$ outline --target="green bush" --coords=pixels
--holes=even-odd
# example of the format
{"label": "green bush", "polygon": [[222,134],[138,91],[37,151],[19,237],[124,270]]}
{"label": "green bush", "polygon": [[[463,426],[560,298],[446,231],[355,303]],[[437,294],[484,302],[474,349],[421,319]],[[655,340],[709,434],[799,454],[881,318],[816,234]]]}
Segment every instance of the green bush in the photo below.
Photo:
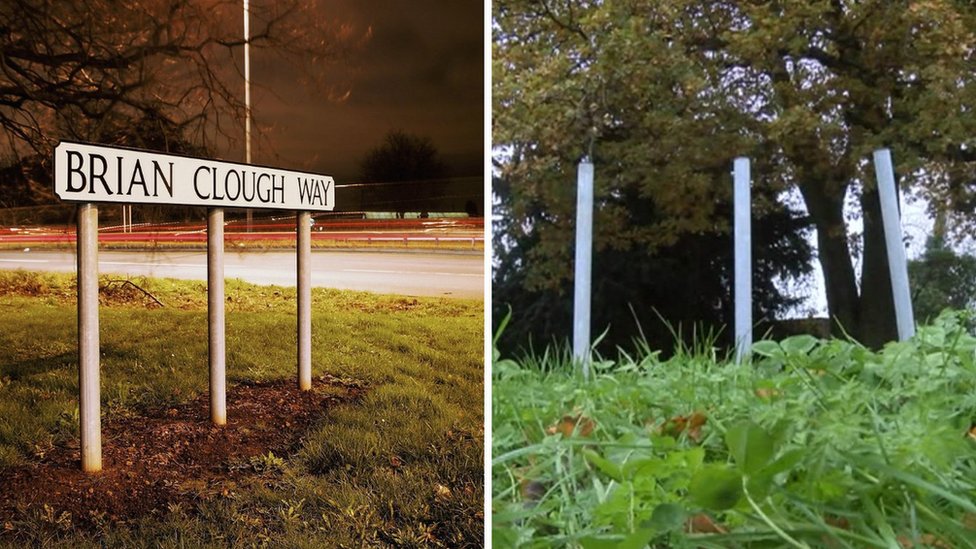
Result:
{"label": "green bush", "polygon": [[933,239],[928,242],[926,251],[921,258],[908,262],[909,273],[914,315],[917,320],[924,321],[934,319],[943,309],[950,308],[960,310],[972,308],[976,303],[976,257],[958,254]]}

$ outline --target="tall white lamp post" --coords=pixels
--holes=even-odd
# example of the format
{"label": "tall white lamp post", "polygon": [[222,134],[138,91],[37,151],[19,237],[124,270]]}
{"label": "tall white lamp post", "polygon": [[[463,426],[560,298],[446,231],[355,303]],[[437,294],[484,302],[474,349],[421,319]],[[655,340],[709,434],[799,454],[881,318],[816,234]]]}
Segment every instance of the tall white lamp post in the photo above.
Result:
{"label": "tall white lamp post", "polygon": [[[245,91],[245,164],[251,164],[251,120],[252,116],[251,109],[250,78],[249,41],[249,0],[243,0],[244,20],[244,67]],[[250,233],[253,220],[252,210],[249,207],[246,211],[246,231]]]}

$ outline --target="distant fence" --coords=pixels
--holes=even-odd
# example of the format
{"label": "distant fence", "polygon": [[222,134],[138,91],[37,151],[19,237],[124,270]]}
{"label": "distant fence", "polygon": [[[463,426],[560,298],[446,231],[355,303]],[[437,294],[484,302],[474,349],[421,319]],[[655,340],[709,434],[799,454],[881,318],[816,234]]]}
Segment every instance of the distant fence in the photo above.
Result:
{"label": "distant fence", "polygon": [[[337,207],[333,215],[337,217],[352,216],[365,212],[416,213],[434,212],[466,214],[471,217],[480,218],[484,216],[484,179],[480,176],[463,177],[416,181],[336,184]],[[0,226],[39,225],[74,225],[74,205],[60,204],[5,208],[0,210]],[[135,219],[150,222],[205,220],[206,210],[199,208],[178,206],[165,208],[149,205],[132,205]],[[121,207],[105,206],[98,211],[102,223],[113,223],[122,224],[123,216]],[[230,218],[240,210],[227,208],[226,212]]]}
{"label": "distant fence", "polygon": [[336,190],[337,211],[357,210],[399,212],[464,212],[473,217],[484,217],[485,179],[481,176],[450,178],[415,181],[367,183],[337,183]]}
{"label": "distant fence", "polygon": [[[331,218],[328,214],[317,214],[310,232],[312,241],[330,241],[339,247],[380,246],[384,247],[465,248],[476,249],[484,243],[484,218],[374,219]],[[103,244],[137,244],[152,245],[166,242],[172,245],[201,243],[207,241],[206,224],[201,222],[167,222],[163,223],[137,223],[129,226],[107,223],[99,228],[99,242]],[[224,239],[228,242],[255,242],[273,246],[291,245],[295,237],[295,215],[258,219],[250,226],[242,219],[225,222]],[[70,245],[76,241],[74,224],[0,225],[0,244],[29,246],[42,243]]]}

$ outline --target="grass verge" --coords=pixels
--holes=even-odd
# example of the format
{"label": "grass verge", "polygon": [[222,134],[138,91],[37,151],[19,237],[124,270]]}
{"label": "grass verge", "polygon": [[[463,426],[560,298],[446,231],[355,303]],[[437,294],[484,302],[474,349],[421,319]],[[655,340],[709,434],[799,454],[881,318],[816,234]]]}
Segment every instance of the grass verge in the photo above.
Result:
{"label": "grass verge", "polygon": [[799,336],[754,344],[752,362],[736,364],[717,356],[707,342],[663,362],[653,351],[595,363],[593,380],[585,382],[563,354],[554,352],[517,361],[495,356],[493,367],[493,438],[492,442],[493,540],[497,547],[639,548],[644,547],[880,547],[976,547],[976,340],[969,331],[973,315],[947,312],[909,341],[890,344],[877,354],[853,342]]}
{"label": "grass verge", "polygon": [[[188,504],[178,504],[133,520],[106,523],[96,532],[82,532],[57,509],[23,509],[0,530],[0,544],[75,546],[321,546],[481,546],[483,524],[482,501],[483,409],[478,405],[483,395],[483,318],[481,302],[452,299],[418,299],[319,289],[313,289],[313,373],[360,381],[368,388],[358,402],[335,407],[314,424],[288,458],[263,457],[275,467],[260,467],[263,474],[236,481],[233,490],[202,489]],[[0,271],[0,436],[0,473],[41,460],[50,449],[77,439],[77,372],[74,276]],[[101,398],[105,420],[188,402],[208,391],[205,283],[154,279],[132,279],[133,284],[110,283],[108,276],[101,282]],[[295,365],[295,288],[264,287],[228,280],[226,289],[228,383],[293,379]]]}

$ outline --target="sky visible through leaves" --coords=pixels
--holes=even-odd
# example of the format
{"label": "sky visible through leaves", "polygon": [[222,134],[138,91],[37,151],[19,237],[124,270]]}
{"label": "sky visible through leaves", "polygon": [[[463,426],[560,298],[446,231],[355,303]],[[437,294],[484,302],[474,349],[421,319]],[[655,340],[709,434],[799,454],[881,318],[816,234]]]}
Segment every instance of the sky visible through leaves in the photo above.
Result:
{"label": "sky visible through leaves", "polygon": [[[927,206],[924,200],[903,197],[901,201],[902,215],[902,228],[906,245],[906,256],[908,260],[918,259],[923,254],[927,237],[931,235],[933,221],[926,210]],[[792,290],[806,294],[806,301],[787,316],[798,318],[808,318],[811,312],[818,317],[827,317],[827,305],[822,272],[818,263],[814,261],[814,268],[810,287],[806,289],[786,286]],[[860,216],[859,207],[849,199],[845,209],[845,216],[849,221],[848,235],[860,235],[863,226]],[[816,233],[812,230],[807,238],[813,249],[817,249]],[[801,201],[792,196],[790,203],[795,204],[799,210],[806,211]],[[962,244],[964,248],[972,252],[974,248],[971,242]],[[855,265],[860,280],[860,260]],[[781,286],[788,283],[780,281]]]}

